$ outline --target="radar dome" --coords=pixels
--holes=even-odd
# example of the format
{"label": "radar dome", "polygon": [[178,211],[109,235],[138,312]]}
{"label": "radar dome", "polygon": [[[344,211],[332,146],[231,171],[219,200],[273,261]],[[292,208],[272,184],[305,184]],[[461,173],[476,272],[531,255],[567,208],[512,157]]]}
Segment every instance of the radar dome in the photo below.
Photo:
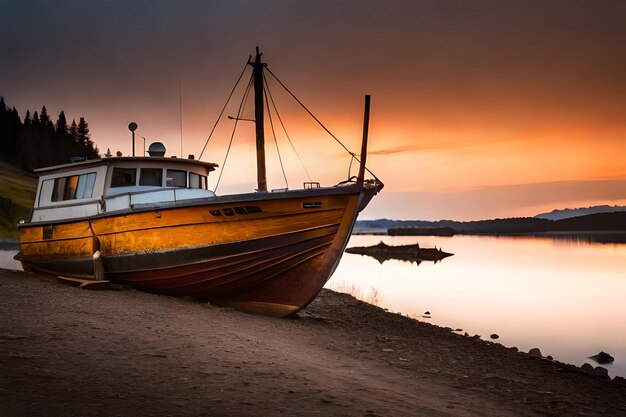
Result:
{"label": "radar dome", "polygon": [[166,154],[166,149],[164,145],[160,142],[154,142],[149,146],[148,151],[149,155],[153,157],[162,157]]}

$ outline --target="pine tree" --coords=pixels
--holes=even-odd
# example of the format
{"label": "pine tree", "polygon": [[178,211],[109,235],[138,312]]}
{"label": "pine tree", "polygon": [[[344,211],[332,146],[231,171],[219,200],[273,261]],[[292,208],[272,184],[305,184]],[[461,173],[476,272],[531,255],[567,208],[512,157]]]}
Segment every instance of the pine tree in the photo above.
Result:
{"label": "pine tree", "polygon": [[4,97],[0,96],[0,156],[6,158],[12,155],[9,151],[10,133],[10,117],[11,113],[8,110],[4,101]]}
{"label": "pine tree", "polygon": [[8,123],[6,133],[7,133],[5,145],[5,154],[7,158],[13,160],[15,152],[19,132],[22,127],[22,124],[18,112],[14,106],[9,112],[7,109],[7,114],[8,116],[7,121]]}
{"label": "pine tree", "polygon": [[90,139],[89,130],[88,125],[83,116],[79,120],[77,134],[78,132],[78,142],[81,148],[86,148],[87,144]]}
{"label": "pine tree", "polygon": [[73,119],[71,124],[69,128],[68,135],[70,138],[73,144],[74,149],[77,151],[78,149],[78,128],[76,123],[74,119]]}
{"label": "pine tree", "polygon": [[47,112],[47,110],[45,104],[42,108],[39,118],[40,122],[42,126],[47,126],[51,124],[51,120]]}
{"label": "pine tree", "polygon": [[80,155],[85,157],[88,159],[95,159],[99,158],[98,150],[91,139],[89,132],[88,124],[82,116],[79,121],[78,128],[78,143],[81,150]]}
{"label": "pine tree", "polygon": [[64,111],[61,111],[58,117],[58,119],[56,123],[56,127],[55,132],[58,134],[66,136],[68,132],[68,127],[66,117],[64,113]]}

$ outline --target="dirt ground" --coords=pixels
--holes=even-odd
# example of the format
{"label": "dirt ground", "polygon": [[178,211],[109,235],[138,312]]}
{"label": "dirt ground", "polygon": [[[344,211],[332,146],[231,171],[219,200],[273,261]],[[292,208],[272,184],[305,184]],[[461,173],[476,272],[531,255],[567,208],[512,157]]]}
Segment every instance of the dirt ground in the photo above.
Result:
{"label": "dirt ground", "polygon": [[453,416],[626,416],[626,380],[595,375],[572,366],[530,356],[500,345],[456,334],[452,331],[387,312],[344,295],[324,290],[315,302],[293,319],[278,319],[250,315],[185,299],[158,296],[127,289],[97,291],[80,289],[58,283],[51,277],[0,270],[0,416]]}

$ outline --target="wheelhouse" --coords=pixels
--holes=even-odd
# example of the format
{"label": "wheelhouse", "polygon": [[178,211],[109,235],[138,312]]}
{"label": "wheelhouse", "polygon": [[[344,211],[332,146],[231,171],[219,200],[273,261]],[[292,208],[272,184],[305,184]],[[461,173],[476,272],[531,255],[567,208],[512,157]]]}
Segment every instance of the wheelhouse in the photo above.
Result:
{"label": "wheelhouse", "polygon": [[184,200],[215,197],[214,193],[208,189],[208,175],[218,165],[195,160],[159,157],[116,157],[57,166],[36,170],[40,177],[31,222],[43,222],[82,218],[119,210],[130,210],[144,205],[171,204]]}

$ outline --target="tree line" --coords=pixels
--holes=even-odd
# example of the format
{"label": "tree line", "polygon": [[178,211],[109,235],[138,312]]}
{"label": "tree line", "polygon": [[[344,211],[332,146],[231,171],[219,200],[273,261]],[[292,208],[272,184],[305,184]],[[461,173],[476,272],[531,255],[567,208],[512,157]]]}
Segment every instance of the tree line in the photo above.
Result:
{"label": "tree line", "polygon": [[98,148],[91,139],[87,122],[81,116],[78,123],[74,120],[69,125],[63,110],[59,114],[56,123],[52,121],[44,105],[40,112],[35,111],[32,115],[28,109],[22,121],[15,107],[9,108],[4,101],[4,97],[0,97],[0,158],[11,162],[28,171],[42,167],[63,164],[82,159],[95,159],[100,158]]}

